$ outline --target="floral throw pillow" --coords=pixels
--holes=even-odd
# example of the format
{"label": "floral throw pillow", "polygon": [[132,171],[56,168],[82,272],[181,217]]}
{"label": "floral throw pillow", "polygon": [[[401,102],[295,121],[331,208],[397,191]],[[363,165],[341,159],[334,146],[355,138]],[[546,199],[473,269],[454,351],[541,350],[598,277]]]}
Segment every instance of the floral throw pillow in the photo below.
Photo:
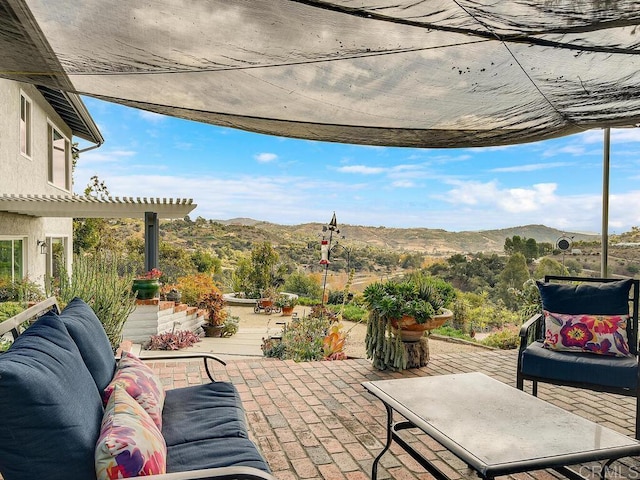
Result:
{"label": "floral throw pillow", "polygon": [[97,480],[109,480],[166,473],[166,461],[167,451],[164,439],[158,428],[147,413],[120,385],[116,385],[105,410],[95,451],[95,460]]}
{"label": "floral throw pillow", "polygon": [[149,415],[161,431],[162,427],[162,413],[165,397],[165,392],[161,382],[148,365],[131,353],[123,352],[122,356],[119,362],[113,379],[103,392],[103,402],[106,405],[116,385],[120,385],[124,387],[129,395],[137,401]]}
{"label": "floral throw pillow", "polygon": [[626,328],[628,319],[628,315],[601,315],[579,314],[565,314],[553,313],[545,310],[545,338],[543,346],[549,349],[561,351],[577,351],[604,355],[625,357],[630,355]]}

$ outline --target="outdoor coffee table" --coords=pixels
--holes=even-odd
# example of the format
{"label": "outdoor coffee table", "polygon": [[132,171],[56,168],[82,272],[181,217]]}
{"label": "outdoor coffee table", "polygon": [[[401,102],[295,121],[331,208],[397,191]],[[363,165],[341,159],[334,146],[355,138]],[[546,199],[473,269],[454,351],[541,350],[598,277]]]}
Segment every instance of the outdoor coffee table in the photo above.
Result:
{"label": "outdoor coffee table", "polygon": [[[394,440],[437,479],[448,480],[446,475],[399,436],[397,432],[409,428],[420,429],[463,461],[485,479],[521,472],[551,468],[572,479],[586,479],[566,466],[604,460],[600,470],[601,478],[614,460],[624,457],[640,455],[640,442],[569,412],[480,373],[458,374],[365,382],[361,385],[382,401],[387,411],[387,439],[385,447],[373,462],[372,479],[376,480],[378,462]],[[393,411],[403,416],[407,421],[393,422]]]}

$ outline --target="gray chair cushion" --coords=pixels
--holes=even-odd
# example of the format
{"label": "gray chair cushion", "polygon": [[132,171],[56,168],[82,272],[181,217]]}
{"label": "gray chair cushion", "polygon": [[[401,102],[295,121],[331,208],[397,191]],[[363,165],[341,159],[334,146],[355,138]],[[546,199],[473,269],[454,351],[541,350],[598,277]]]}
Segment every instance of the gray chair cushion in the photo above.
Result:
{"label": "gray chair cushion", "polygon": [[0,356],[0,410],[2,417],[0,424],[0,472],[5,480],[22,480],[45,479],[50,480],[95,479],[94,451],[99,432],[103,411],[101,397],[94,381],[86,367],[78,349],[61,320],[51,312],[42,317],[17,338],[9,350]]}
{"label": "gray chair cushion", "polygon": [[635,391],[638,373],[638,357],[617,357],[597,355],[588,353],[553,351],[542,347],[542,341],[536,341],[529,345],[521,354],[522,365],[521,370],[523,374],[564,382],[587,383]]}
{"label": "gray chair cushion", "polygon": [[543,309],[553,313],[574,314],[608,315],[629,314],[629,299],[630,291],[633,281],[629,279],[618,281],[598,284],[596,285],[584,283],[580,284],[561,284],[537,282],[541,297]]}
{"label": "gray chair cushion", "polygon": [[99,390],[103,391],[113,378],[116,366],[113,350],[102,324],[88,304],[76,296],[66,307],[59,316],[63,322],[77,346],[83,359]]}

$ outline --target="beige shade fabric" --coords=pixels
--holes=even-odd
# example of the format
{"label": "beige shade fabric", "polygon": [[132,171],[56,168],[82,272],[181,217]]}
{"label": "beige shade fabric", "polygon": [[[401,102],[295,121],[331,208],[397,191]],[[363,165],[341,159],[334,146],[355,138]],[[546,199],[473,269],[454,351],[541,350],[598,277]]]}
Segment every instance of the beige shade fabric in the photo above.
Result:
{"label": "beige shade fabric", "polygon": [[275,135],[356,144],[423,147],[462,147],[512,144],[546,139],[600,127],[632,127],[640,122],[639,2],[621,0],[540,0],[536,1],[456,0],[405,1],[401,0],[157,0],[146,2],[123,0],[5,0],[0,3],[0,76],[188,119]]}

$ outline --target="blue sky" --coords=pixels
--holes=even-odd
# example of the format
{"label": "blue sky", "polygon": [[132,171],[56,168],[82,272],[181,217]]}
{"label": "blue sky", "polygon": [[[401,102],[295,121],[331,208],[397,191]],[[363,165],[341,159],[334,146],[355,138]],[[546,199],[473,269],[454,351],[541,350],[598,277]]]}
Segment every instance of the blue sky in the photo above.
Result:
{"label": "blue sky", "polygon": [[[106,182],[112,196],[192,198],[198,206],[190,216],[222,220],[243,217],[289,225],[311,222],[327,223],[335,210],[339,224],[397,227],[441,228],[450,231],[483,230],[530,224],[541,224],[567,231],[600,233],[601,228],[602,160],[603,131],[599,130],[553,140],[507,147],[463,149],[428,149],[372,147],[307,141],[262,135],[167,117],[84,97],[85,103],[105,138],[105,145],[81,155],[75,173],[75,191],[80,194],[93,174]],[[612,130],[609,233],[623,233],[640,224],[640,171],[640,129]]]}

